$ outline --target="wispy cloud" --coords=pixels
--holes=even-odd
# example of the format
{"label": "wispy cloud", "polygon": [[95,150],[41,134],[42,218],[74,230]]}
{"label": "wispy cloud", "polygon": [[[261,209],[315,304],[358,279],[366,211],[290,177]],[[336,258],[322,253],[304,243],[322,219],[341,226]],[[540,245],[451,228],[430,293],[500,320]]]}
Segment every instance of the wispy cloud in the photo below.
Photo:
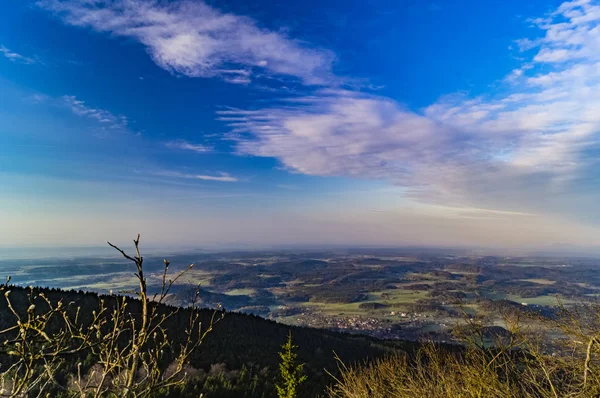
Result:
{"label": "wispy cloud", "polygon": [[212,151],[213,149],[212,147],[200,144],[191,143],[185,140],[174,140],[165,143],[166,147],[171,149],[186,150],[195,152],[200,153],[207,153]]}
{"label": "wispy cloud", "polygon": [[190,179],[193,179],[209,181],[228,182],[237,182],[240,180],[238,178],[234,177],[227,173],[223,172],[218,173],[218,175],[209,175],[197,174],[183,173],[175,171],[161,171],[154,173],[157,176]]}
{"label": "wispy cloud", "polygon": [[535,22],[546,34],[540,40],[520,41],[536,51],[520,68],[509,75],[505,94],[471,98],[458,94],[444,97],[419,112],[410,111],[392,99],[345,90],[322,89],[309,96],[283,101],[280,105],[262,109],[220,111],[220,118],[230,125],[240,153],[277,158],[291,171],[312,175],[386,179],[406,188],[406,194],[423,200],[481,207],[533,205],[552,200],[557,192],[564,194],[575,188],[578,180],[591,172],[595,161],[593,153],[600,145],[600,5],[590,0],[564,2],[555,13]]}
{"label": "wispy cloud", "polygon": [[127,117],[115,114],[108,110],[90,106],[89,104],[73,95],[65,95],[56,97],[41,93],[34,93],[23,98],[24,101],[36,106],[43,106],[57,109],[66,110],[71,113],[76,117],[89,121],[93,131],[102,135],[106,133],[115,132],[134,134],[138,135],[141,134],[131,130],[129,126],[129,121]]}
{"label": "wispy cloud", "polygon": [[78,116],[88,118],[96,121],[103,127],[110,129],[128,130],[128,119],[124,116],[119,116],[114,114],[109,111],[102,109],[89,106],[82,100],[78,99],[74,96],[70,95],[65,95],[60,98],[60,102],[73,113]]}
{"label": "wispy cloud", "polygon": [[[389,180],[404,188],[404,194],[425,201],[477,208],[491,208],[507,211],[569,197],[581,179],[590,178],[600,142],[600,4],[594,0],[565,1],[555,12],[531,21],[543,34],[541,38],[517,40],[523,58],[522,65],[506,75],[502,92],[474,98],[458,94],[446,96],[418,111],[410,110],[390,98],[337,88],[341,79],[332,73],[333,53],[293,39],[282,33],[263,29],[252,19],[220,11],[202,2],[181,1],[169,2],[130,0],[39,0],[37,5],[53,12],[69,24],[133,39],[144,45],[153,60],[164,69],[191,77],[218,77],[236,84],[247,84],[259,73],[297,78],[306,86],[321,85],[326,87],[302,87],[309,94],[260,109],[227,109],[219,112],[219,119],[228,124],[239,153],[276,158],[290,171],[307,174]],[[182,174],[178,177],[222,181],[237,180],[229,175],[214,176]],[[205,146],[179,141],[179,149],[203,151]],[[81,110],[82,114],[100,119],[100,114]]]}
{"label": "wispy cloud", "polygon": [[210,77],[219,76],[232,83],[245,84],[250,81],[254,70],[275,74],[295,77],[307,84],[319,84],[330,83],[334,77],[331,71],[334,55],[329,51],[310,47],[281,33],[261,28],[250,18],[222,12],[200,1],[161,2],[157,1],[123,0],[106,1],[96,0],[39,0],[38,6],[56,13],[68,24],[85,27],[119,36],[132,38],[143,44],[154,61],[163,68],[172,72],[194,77]]}
{"label": "wispy cloud", "polygon": [[48,95],[40,93],[35,93],[25,98],[26,101],[35,104],[40,104],[44,103],[50,99]]}
{"label": "wispy cloud", "polygon": [[6,58],[12,62],[19,63],[28,64],[32,64],[41,63],[41,61],[35,57],[29,57],[15,52],[11,50],[3,45],[0,45],[0,53]]}
{"label": "wispy cloud", "polygon": [[279,184],[275,187],[285,190],[292,191],[297,191],[301,189],[298,186],[289,184]]}

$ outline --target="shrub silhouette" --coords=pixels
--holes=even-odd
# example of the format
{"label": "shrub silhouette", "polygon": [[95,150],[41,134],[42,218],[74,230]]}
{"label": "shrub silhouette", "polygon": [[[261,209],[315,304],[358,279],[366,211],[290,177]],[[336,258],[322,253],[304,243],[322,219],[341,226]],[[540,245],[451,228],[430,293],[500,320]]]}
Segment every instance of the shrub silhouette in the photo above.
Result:
{"label": "shrub silhouette", "polygon": [[198,290],[195,295],[186,328],[180,334],[176,345],[173,334],[164,327],[168,320],[178,314],[179,309],[173,308],[165,311],[163,304],[175,282],[191,268],[193,264],[172,279],[168,277],[169,261],[164,260],[161,290],[152,296],[148,293],[139,246],[140,235],[134,241],[135,255],[131,256],[115,245],[107,243],[135,265],[139,290],[126,293],[138,299],[133,301],[126,296],[114,296],[110,302],[102,298],[91,314],[82,312],[81,307],[73,308],[75,303],[53,302],[37,289],[30,287],[26,292],[29,305],[26,309],[16,308],[11,297],[10,277],[0,289],[6,299],[6,306],[13,318],[13,325],[1,331],[3,357],[8,364],[0,375],[0,395],[10,397],[49,396],[49,390],[57,385],[56,375],[69,363],[68,359],[75,357],[85,359],[79,362],[68,383],[60,386],[67,396],[92,397],[108,396],[123,397],[141,397],[160,396],[160,392],[186,384],[186,374],[191,370],[188,364],[190,356],[200,345],[218,320],[215,311],[208,325],[203,326],[195,306],[198,298]]}

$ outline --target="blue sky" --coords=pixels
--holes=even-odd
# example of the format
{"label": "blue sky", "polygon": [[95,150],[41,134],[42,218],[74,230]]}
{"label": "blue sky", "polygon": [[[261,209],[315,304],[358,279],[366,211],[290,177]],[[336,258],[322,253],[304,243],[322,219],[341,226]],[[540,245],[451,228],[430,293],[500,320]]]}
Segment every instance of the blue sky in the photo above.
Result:
{"label": "blue sky", "polygon": [[152,244],[255,246],[304,244],[435,245],[535,248],[568,246],[597,247],[600,242],[598,151],[600,119],[600,3],[591,0],[557,1],[349,1],[255,2],[43,0],[37,1],[8,0],[0,17],[0,218],[1,245],[85,245],[126,238],[140,231]]}

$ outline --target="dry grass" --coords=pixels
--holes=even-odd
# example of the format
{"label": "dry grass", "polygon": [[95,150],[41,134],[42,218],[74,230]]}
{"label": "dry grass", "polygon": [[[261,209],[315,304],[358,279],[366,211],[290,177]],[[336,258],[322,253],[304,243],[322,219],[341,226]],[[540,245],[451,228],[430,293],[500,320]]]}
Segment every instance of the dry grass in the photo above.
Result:
{"label": "dry grass", "polygon": [[[562,308],[563,312],[559,318],[545,322],[542,330],[529,328],[526,320],[505,317],[511,335],[497,339],[493,347],[484,345],[483,326],[475,322],[470,322],[470,332],[464,336],[465,346],[452,350],[430,343],[425,345],[414,355],[395,355],[361,366],[347,366],[340,362],[341,375],[328,392],[330,398],[401,398],[416,397],[437,398],[474,397],[525,398],[600,397],[600,308],[587,307],[584,311],[576,312]],[[547,332],[558,332],[564,337],[560,340],[551,342],[545,337]],[[530,324],[540,325],[539,319]]]}

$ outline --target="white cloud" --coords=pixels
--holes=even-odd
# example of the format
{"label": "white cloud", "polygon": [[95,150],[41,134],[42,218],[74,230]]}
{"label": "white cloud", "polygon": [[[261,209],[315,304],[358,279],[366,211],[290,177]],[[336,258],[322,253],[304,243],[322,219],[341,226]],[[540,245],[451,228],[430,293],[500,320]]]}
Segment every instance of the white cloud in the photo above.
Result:
{"label": "white cloud", "polygon": [[[405,187],[407,194],[423,200],[481,207],[502,206],[508,209],[524,206],[539,206],[555,200],[568,202],[569,193],[580,178],[591,172],[595,161],[588,154],[600,144],[600,4],[590,1],[565,2],[553,15],[535,22],[546,33],[540,40],[520,40],[521,46],[536,50],[531,59],[510,74],[504,94],[474,98],[457,95],[446,96],[419,112],[409,111],[392,99],[342,90],[320,90],[312,95],[287,101],[269,108],[253,110],[228,110],[219,112],[222,120],[228,123],[241,153],[278,158],[291,171],[313,175],[385,179]],[[597,190],[588,194],[598,195]]]}
{"label": "white cloud", "polygon": [[73,95],[65,95],[56,97],[37,92],[23,97],[23,99],[31,105],[42,106],[67,110],[78,118],[84,119],[90,121],[94,132],[102,132],[106,133],[111,132],[124,132],[139,135],[142,133],[132,131],[129,126],[129,121],[127,117],[115,114],[108,110],[90,106],[89,104]]}
{"label": "white cloud", "polygon": [[213,149],[212,147],[200,144],[196,144],[183,140],[173,140],[175,141],[170,141],[164,144],[166,147],[172,149],[187,150],[196,152],[201,153],[207,153],[212,151]]}
{"label": "white cloud", "polygon": [[208,181],[229,182],[238,182],[239,180],[238,178],[234,177],[227,173],[223,172],[218,173],[218,175],[206,175],[196,174],[184,173],[173,171],[162,171],[154,173],[155,175],[164,177],[168,177],[190,179],[195,179]]}
{"label": "white cloud", "polygon": [[[296,77],[305,83],[325,86],[304,97],[289,99],[270,107],[250,110],[230,109],[219,112],[220,119],[231,127],[230,139],[235,140],[239,153],[278,158],[289,170],[305,174],[389,180],[405,189],[405,194],[422,200],[479,208],[492,208],[506,211],[556,200],[567,200],[579,179],[586,178],[594,164],[589,152],[598,148],[600,125],[600,7],[599,1],[585,0],[566,1],[554,13],[531,21],[543,32],[542,38],[517,40],[521,51],[532,51],[520,67],[507,74],[502,94],[471,98],[458,94],[444,97],[418,112],[407,109],[392,99],[353,91],[332,89],[341,80],[332,74],[333,54],[294,40],[281,33],[262,29],[252,19],[222,12],[202,2],[179,1],[171,2],[128,0],[101,1],[97,0],[40,0],[38,4],[60,16],[66,23],[137,40],[144,45],[155,62],[167,70],[193,77],[218,77],[236,84],[248,84],[256,72]],[[178,177],[223,181],[235,178],[230,176],[186,175]],[[80,110],[89,117],[98,117],[96,112]]]}
{"label": "white cloud", "polygon": [[60,98],[60,103],[66,107],[77,116],[85,117],[96,121],[104,128],[118,130],[128,130],[128,119],[124,116],[115,115],[109,111],[88,106],[84,101],[78,99],[74,96],[70,95],[65,95]]}
{"label": "white cloud", "polygon": [[30,57],[25,56],[16,52],[12,51],[3,45],[0,45],[0,53],[6,58],[12,62],[16,62],[26,64],[32,64],[41,63],[38,59]]}
{"label": "white cloud", "polygon": [[154,61],[161,67],[172,72],[194,77],[206,77],[221,76],[232,83],[245,84],[249,82],[252,70],[258,68],[271,74],[286,75],[298,78],[307,84],[329,84],[334,77],[330,71],[334,57],[331,52],[310,47],[281,33],[261,28],[250,18],[222,12],[200,1],[185,1],[171,2],[128,0],[101,1],[97,0],[39,0],[38,5],[57,14],[68,24],[85,27],[119,36],[132,38],[143,44]]}

